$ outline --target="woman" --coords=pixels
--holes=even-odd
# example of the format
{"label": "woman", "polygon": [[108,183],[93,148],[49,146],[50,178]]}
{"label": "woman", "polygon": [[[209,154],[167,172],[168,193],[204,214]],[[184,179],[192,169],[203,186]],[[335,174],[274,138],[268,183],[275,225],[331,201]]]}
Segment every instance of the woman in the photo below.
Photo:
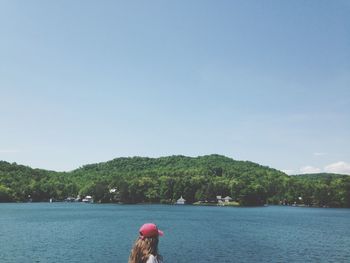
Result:
{"label": "woman", "polygon": [[159,236],[163,236],[163,232],[159,230],[155,224],[151,223],[147,223],[140,227],[139,234],[140,234],[138,238],[135,242],[130,254],[128,263],[162,263],[162,257],[158,253],[158,248]]}

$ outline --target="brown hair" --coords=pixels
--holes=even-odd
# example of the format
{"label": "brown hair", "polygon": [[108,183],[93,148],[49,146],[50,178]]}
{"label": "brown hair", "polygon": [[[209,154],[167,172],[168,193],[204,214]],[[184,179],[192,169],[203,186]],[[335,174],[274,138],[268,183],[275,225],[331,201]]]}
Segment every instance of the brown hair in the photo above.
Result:
{"label": "brown hair", "polygon": [[160,259],[162,258],[161,257],[158,253],[158,244],[159,240],[158,237],[146,238],[148,237],[139,237],[135,242],[130,254],[128,263],[146,263],[148,259],[151,254],[158,257]]}

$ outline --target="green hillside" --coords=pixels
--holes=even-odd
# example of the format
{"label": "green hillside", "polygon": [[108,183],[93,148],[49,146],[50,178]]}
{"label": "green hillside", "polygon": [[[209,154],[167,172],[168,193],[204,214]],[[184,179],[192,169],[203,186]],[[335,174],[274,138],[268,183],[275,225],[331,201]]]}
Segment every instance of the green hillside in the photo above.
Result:
{"label": "green hillside", "polygon": [[[190,203],[200,200],[206,200],[210,201],[215,200],[217,195],[225,196],[230,195],[234,198],[239,199],[242,204],[249,204],[256,205],[263,204],[268,196],[276,195],[282,190],[277,188],[287,177],[285,174],[279,171],[250,162],[236,161],[227,157],[218,155],[195,157],[175,156],[156,158],[145,158],[141,157],[125,158],[118,158],[105,163],[94,164],[85,166],[72,172],[72,174],[78,184],[83,185],[87,178],[91,181],[100,181],[100,184],[108,184],[109,187],[116,187],[119,191],[121,201],[134,203],[143,202],[166,202],[171,203],[182,195],[186,200]],[[91,191],[89,184],[87,188]],[[83,189],[83,192],[90,192]]]}
{"label": "green hillside", "polygon": [[[119,158],[106,162],[86,165],[71,172],[58,172],[39,169],[33,169],[29,167],[0,161],[0,201],[26,201],[30,198],[34,201],[46,201],[50,198],[63,201],[67,196],[92,195],[97,202],[141,203],[145,202],[160,203],[172,203],[182,195],[189,204],[198,201],[215,202],[217,195],[230,196],[242,205],[262,205],[267,202],[292,204],[297,203],[309,205],[350,207],[350,177],[342,175],[309,175],[288,176],[280,171],[248,161],[237,161],[221,155],[210,155],[197,157],[173,156],[157,158],[137,157]],[[117,189],[111,193],[110,189]]]}

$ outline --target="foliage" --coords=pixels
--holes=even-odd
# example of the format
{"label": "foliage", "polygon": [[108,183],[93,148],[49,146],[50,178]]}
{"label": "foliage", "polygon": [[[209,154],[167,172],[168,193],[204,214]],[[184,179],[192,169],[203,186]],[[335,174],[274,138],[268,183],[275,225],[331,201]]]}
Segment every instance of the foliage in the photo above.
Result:
{"label": "foliage", "polygon": [[[148,202],[155,203],[173,203],[182,195],[188,204],[200,201],[210,203],[216,201],[216,195],[231,196],[233,200],[245,206],[260,205],[267,203],[300,204],[318,206],[350,207],[350,176],[331,174],[303,175],[289,176],[277,170],[248,161],[238,161],[219,155],[209,155],[197,157],[173,156],[157,158],[134,157],[126,158],[119,158],[106,162],[86,165],[71,172],[59,172],[36,169],[21,165],[0,161],[0,202],[19,201],[47,201],[51,198],[58,200],[63,200],[69,196],[86,195],[92,195],[96,202],[111,202],[134,203]],[[116,189],[113,193],[110,189]]]}

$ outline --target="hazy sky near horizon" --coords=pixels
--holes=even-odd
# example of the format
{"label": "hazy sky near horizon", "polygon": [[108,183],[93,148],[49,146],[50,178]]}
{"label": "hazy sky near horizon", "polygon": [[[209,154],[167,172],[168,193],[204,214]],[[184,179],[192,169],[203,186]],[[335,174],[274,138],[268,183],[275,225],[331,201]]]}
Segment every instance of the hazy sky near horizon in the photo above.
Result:
{"label": "hazy sky near horizon", "polygon": [[179,154],[193,156],[218,153],[240,160],[249,160],[285,171],[291,174],[322,171],[350,173],[350,1],[329,1],[149,1],[26,1],[0,0],[0,159],[46,169],[71,170],[85,164],[104,161],[123,156],[145,156],[154,157]]}

